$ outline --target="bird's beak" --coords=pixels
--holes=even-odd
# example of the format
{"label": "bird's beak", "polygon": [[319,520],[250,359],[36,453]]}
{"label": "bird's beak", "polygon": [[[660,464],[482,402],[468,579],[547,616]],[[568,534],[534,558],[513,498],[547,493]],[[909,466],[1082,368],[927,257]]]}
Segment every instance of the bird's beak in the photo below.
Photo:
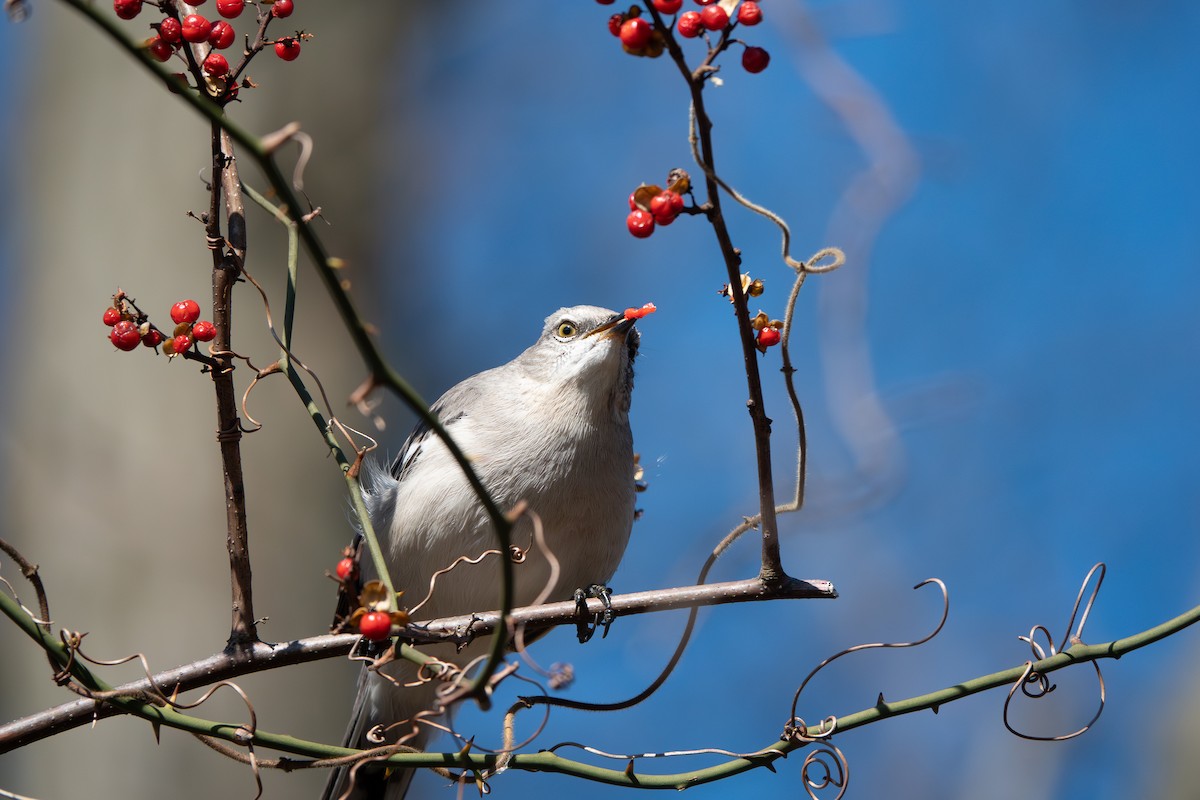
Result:
{"label": "bird's beak", "polygon": [[584,338],[604,334],[624,336],[635,324],[636,319],[627,319],[623,313],[618,313],[609,320],[590,332],[586,334]]}

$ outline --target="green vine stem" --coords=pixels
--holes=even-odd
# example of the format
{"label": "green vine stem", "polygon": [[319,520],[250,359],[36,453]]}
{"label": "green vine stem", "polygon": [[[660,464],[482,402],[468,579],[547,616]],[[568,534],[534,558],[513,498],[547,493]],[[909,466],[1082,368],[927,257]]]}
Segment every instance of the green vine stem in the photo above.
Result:
{"label": "green vine stem", "polygon": [[[559,756],[554,752],[518,753],[507,760],[507,768],[559,773],[615,785],[648,789],[684,789],[768,765],[807,745],[795,740],[780,740],[758,751],[707,768],[674,774],[649,774],[604,768]],[[360,752],[260,730],[248,731],[244,725],[208,720],[158,706],[137,697],[115,697],[105,701],[156,724],[222,739],[241,745],[251,744],[314,759],[326,759],[354,755]],[[898,701],[880,703],[837,719],[836,730],[840,734],[892,717],[924,710],[936,710],[945,704],[992,689],[1011,685],[1027,673],[1028,662],[1004,670],[967,680],[930,693]],[[1137,634],[1101,644],[1078,644],[1061,653],[1032,663],[1033,670],[1044,675],[1073,665],[1120,657],[1170,636],[1200,621],[1200,605],[1187,612]],[[100,692],[112,690],[77,659],[71,659],[67,647],[40,626],[9,595],[0,593],[0,609],[45,650],[60,667],[70,664],[70,674],[88,690]],[[458,753],[409,753],[392,755],[386,762],[407,767],[458,767],[472,770],[493,769],[503,756],[473,754],[466,748]],[[814,737],[827,733],[818,726],[809,726],[807,736]],[[312,765],[297,762],[285,762],[287,769]]]}
{"label": "green vine stem", "polygon": [[367,549],[377,576],[382,580],[391,599],[397,596],[394,584],[366,506],[358,474],[334,435],[331,422],[320,409],[296,366],[296,362],[291,353],[298,278],[298,223],[248,184],[242,183],[241,190],[275,219],[285,227],[288,233],[287,277],[282,328],[276,332],[280,346],[280,355],[273,368],[284,373],[330,450],[346,482],[353,509],[367,543]]}

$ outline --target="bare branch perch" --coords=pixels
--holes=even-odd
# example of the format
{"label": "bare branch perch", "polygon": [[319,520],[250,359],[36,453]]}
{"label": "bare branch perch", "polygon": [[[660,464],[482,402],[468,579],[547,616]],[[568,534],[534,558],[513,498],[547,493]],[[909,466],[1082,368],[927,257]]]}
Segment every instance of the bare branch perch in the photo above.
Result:
{"label": "bare branch perch", "polygon": [[[276,644],[251,643],[154,675],[154,683],[187,691],[246,674],[346,655],[360,637],[352,634],[318,636]],[[835,598],[838,593],[828,580],[796,580],[778,587],[769,587],[757,579],[738,581],[616,595],[611,598],[612,612],[618,616],[730,603],[780,599]],[[85,699],[67,703],[0,726],[0,754],[101,718],[125,713],[120,709]],[[501,618],[499,612],[493,611],[477,615],[448,618],[413,624],[407,627],[405,640],[415,642],[459,641],[492,633]],[[576,622],[576,607],[573,600],[513,610],[511,616],[512,624],[525,624],[530,631]],[[115,687],[114,691],[136,693],[152,688],[149,680],[141,680]],[[11,605],[20,615],[25,613],[5,595],[0,595],[0,606],[8,613]],[[587,600],[589,613],[599,613],[604,607],[598,599]]]}

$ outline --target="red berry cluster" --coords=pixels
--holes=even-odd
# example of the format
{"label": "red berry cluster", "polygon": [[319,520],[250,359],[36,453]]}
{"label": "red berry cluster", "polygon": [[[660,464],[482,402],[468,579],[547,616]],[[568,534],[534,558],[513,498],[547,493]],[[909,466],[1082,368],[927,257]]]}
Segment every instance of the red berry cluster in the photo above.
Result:
{"label": "red berry cluster", "polygon": [[665,39],[662,32],[656,29],[652,21],[641,16],[642,11],[639,6],[631,6],[627,12],[614,14],[607,20],[610,33],[619,38],[626,53],[633,55],[655,58],[661,56],[665,48]]}
{"label": "red berry cluster", "polygon": [[113,345],[123,351],[133,351],[140,343],[147,347],[156,348],[161,345],[165,354],[171,356],[184,353],[190,349],[194,342],[208,342],[216,338],[217,330],[212,322],[200,319],[200,306],[193,300],[183,300],[172,306],[170,314],[176,325],[171,337],[167,337],[149,321],[148,316],[143,312],[122,292],[118,291],[113,300],[113,305],[103,312],[103,323],[111,328],[109,338]]}
{"label": "red berry cluster", "polygon": [[685,209],[684,195],[690,191],[690,177],[683,169],[675,169],[668,175],[668,187],[665,189],[656,185],[640,185],[629,197],[630,212],[627,218],[627,227],[630,233],[637,238],[645,238],[651,236],[656,227],[670,225]]}
{"label": "red berry cluster", "polygon": [[[714,3],[714,0],[694,0],[702,7],[700,11],[687,11],[680,15],[676,21],[676,29],[682,38],[696,38],[706,31],[721,32],[739,25],[746,26],[754,26],[759,24],[763,18],[760,4],[754,0],[743,0],[732,14],[727,9],[730,3]],[[748,73],[761,73],[768,66],[770,58],[769,53],[761,47],[747,45],[743,51],[742,60],[743,67]],[[655,6],[659,7],[659,0],[655,0]],[[678,9],[679,3],[672,3]]]}
{"label": "red berry cluster", "polygon": [[[675,19],[674,28],[682,38],[696,38],[707,32],[724,33],[739,25],[754,26],[762,22],[763,16],[759,3],[754,0],[743,0],[739,3],[734,0],[693,0],[701,9],[685,11]],[[640,8],[634,5],[628,12],[616,14],[609,18],[608,27],[613,36],[619,36],[626,51],[634,55],[656,57],[662,54],[665,44],[663,32],[655,29],[653,23],[640,17]],[[746,45],[742,55],[742,66],[747,72],[758,73],[766,69],[770,60],[770,54],[761,47]],[[661,14],[676,14],[681,10],[684,0],[652,0],[653,8]],[[603,5],[610,5],[614,0],[597,0]]]}
{"label": "red berry cluster", "polygon": [[105,310],[102,318],[104,324],[110,328],[109,338],[112,344],[120,350],[128,352],[137,348],[139,343],[152,348],[156,347],[164,341],[164,335],[149,323],[147,317],[121,290],[113,296],[113,305]]}
{"label": "red berry cluster", "polygon": [[[174,4],[149,1],[151,5],[161,8],[168,15],[150,26],[157,34],[145,42],[146,49],[157,61],[165,62],[184,45],[208,44],[211,49],[203,58],[199,65],[217,99],[227,102],[236,98],[238,87],[230,75],[231,67],[226,56],[218,52],[232,46],[238,36],[233,24],[227,21],[235,19],[241,15],[246,6],[246,0],[215,0],[216,12],[224,19],[213,21],[198,12],[180,17],[174,9]],[[275,53],[284,61],[293,61],[299,55],[302,33],[274,40]],[[114,11],[120,19],[130,20],[138,16],[142,10],[145,0],[113,0]],[[269,4],[271,18],[287,18],[294,12],[294,0],[275,0]],[[263,44],[272,44],[268,41],[258,43],[246,53],[248,58],[253,56]],[[193,5],[203,5],[206,0],[194,0]]]}
{"label": "red berry cluster", "polygon": [[197,302],[189,299],[176,302],[170,309],[171,320],[176,323],[172,339],[164,344],[164,351],[169,355],[184,353],[191,348],[194,342],[208,342],[216,338],[217,330],[212,322],[199,319],[200,309]]}

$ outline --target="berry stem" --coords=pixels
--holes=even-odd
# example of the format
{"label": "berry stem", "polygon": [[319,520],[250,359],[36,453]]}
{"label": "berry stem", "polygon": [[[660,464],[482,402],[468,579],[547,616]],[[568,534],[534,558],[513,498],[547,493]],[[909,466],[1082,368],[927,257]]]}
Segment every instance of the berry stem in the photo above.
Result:
{"label": "berry stem", "polygon": [[248,38],[247,45],[240,60],[230,71],[230,81],[237,82],[247,67],[251,59],[267,45],[266,35],[268,26],[274,17],[267,11],[259,10],[259,26],[252,39]]}

